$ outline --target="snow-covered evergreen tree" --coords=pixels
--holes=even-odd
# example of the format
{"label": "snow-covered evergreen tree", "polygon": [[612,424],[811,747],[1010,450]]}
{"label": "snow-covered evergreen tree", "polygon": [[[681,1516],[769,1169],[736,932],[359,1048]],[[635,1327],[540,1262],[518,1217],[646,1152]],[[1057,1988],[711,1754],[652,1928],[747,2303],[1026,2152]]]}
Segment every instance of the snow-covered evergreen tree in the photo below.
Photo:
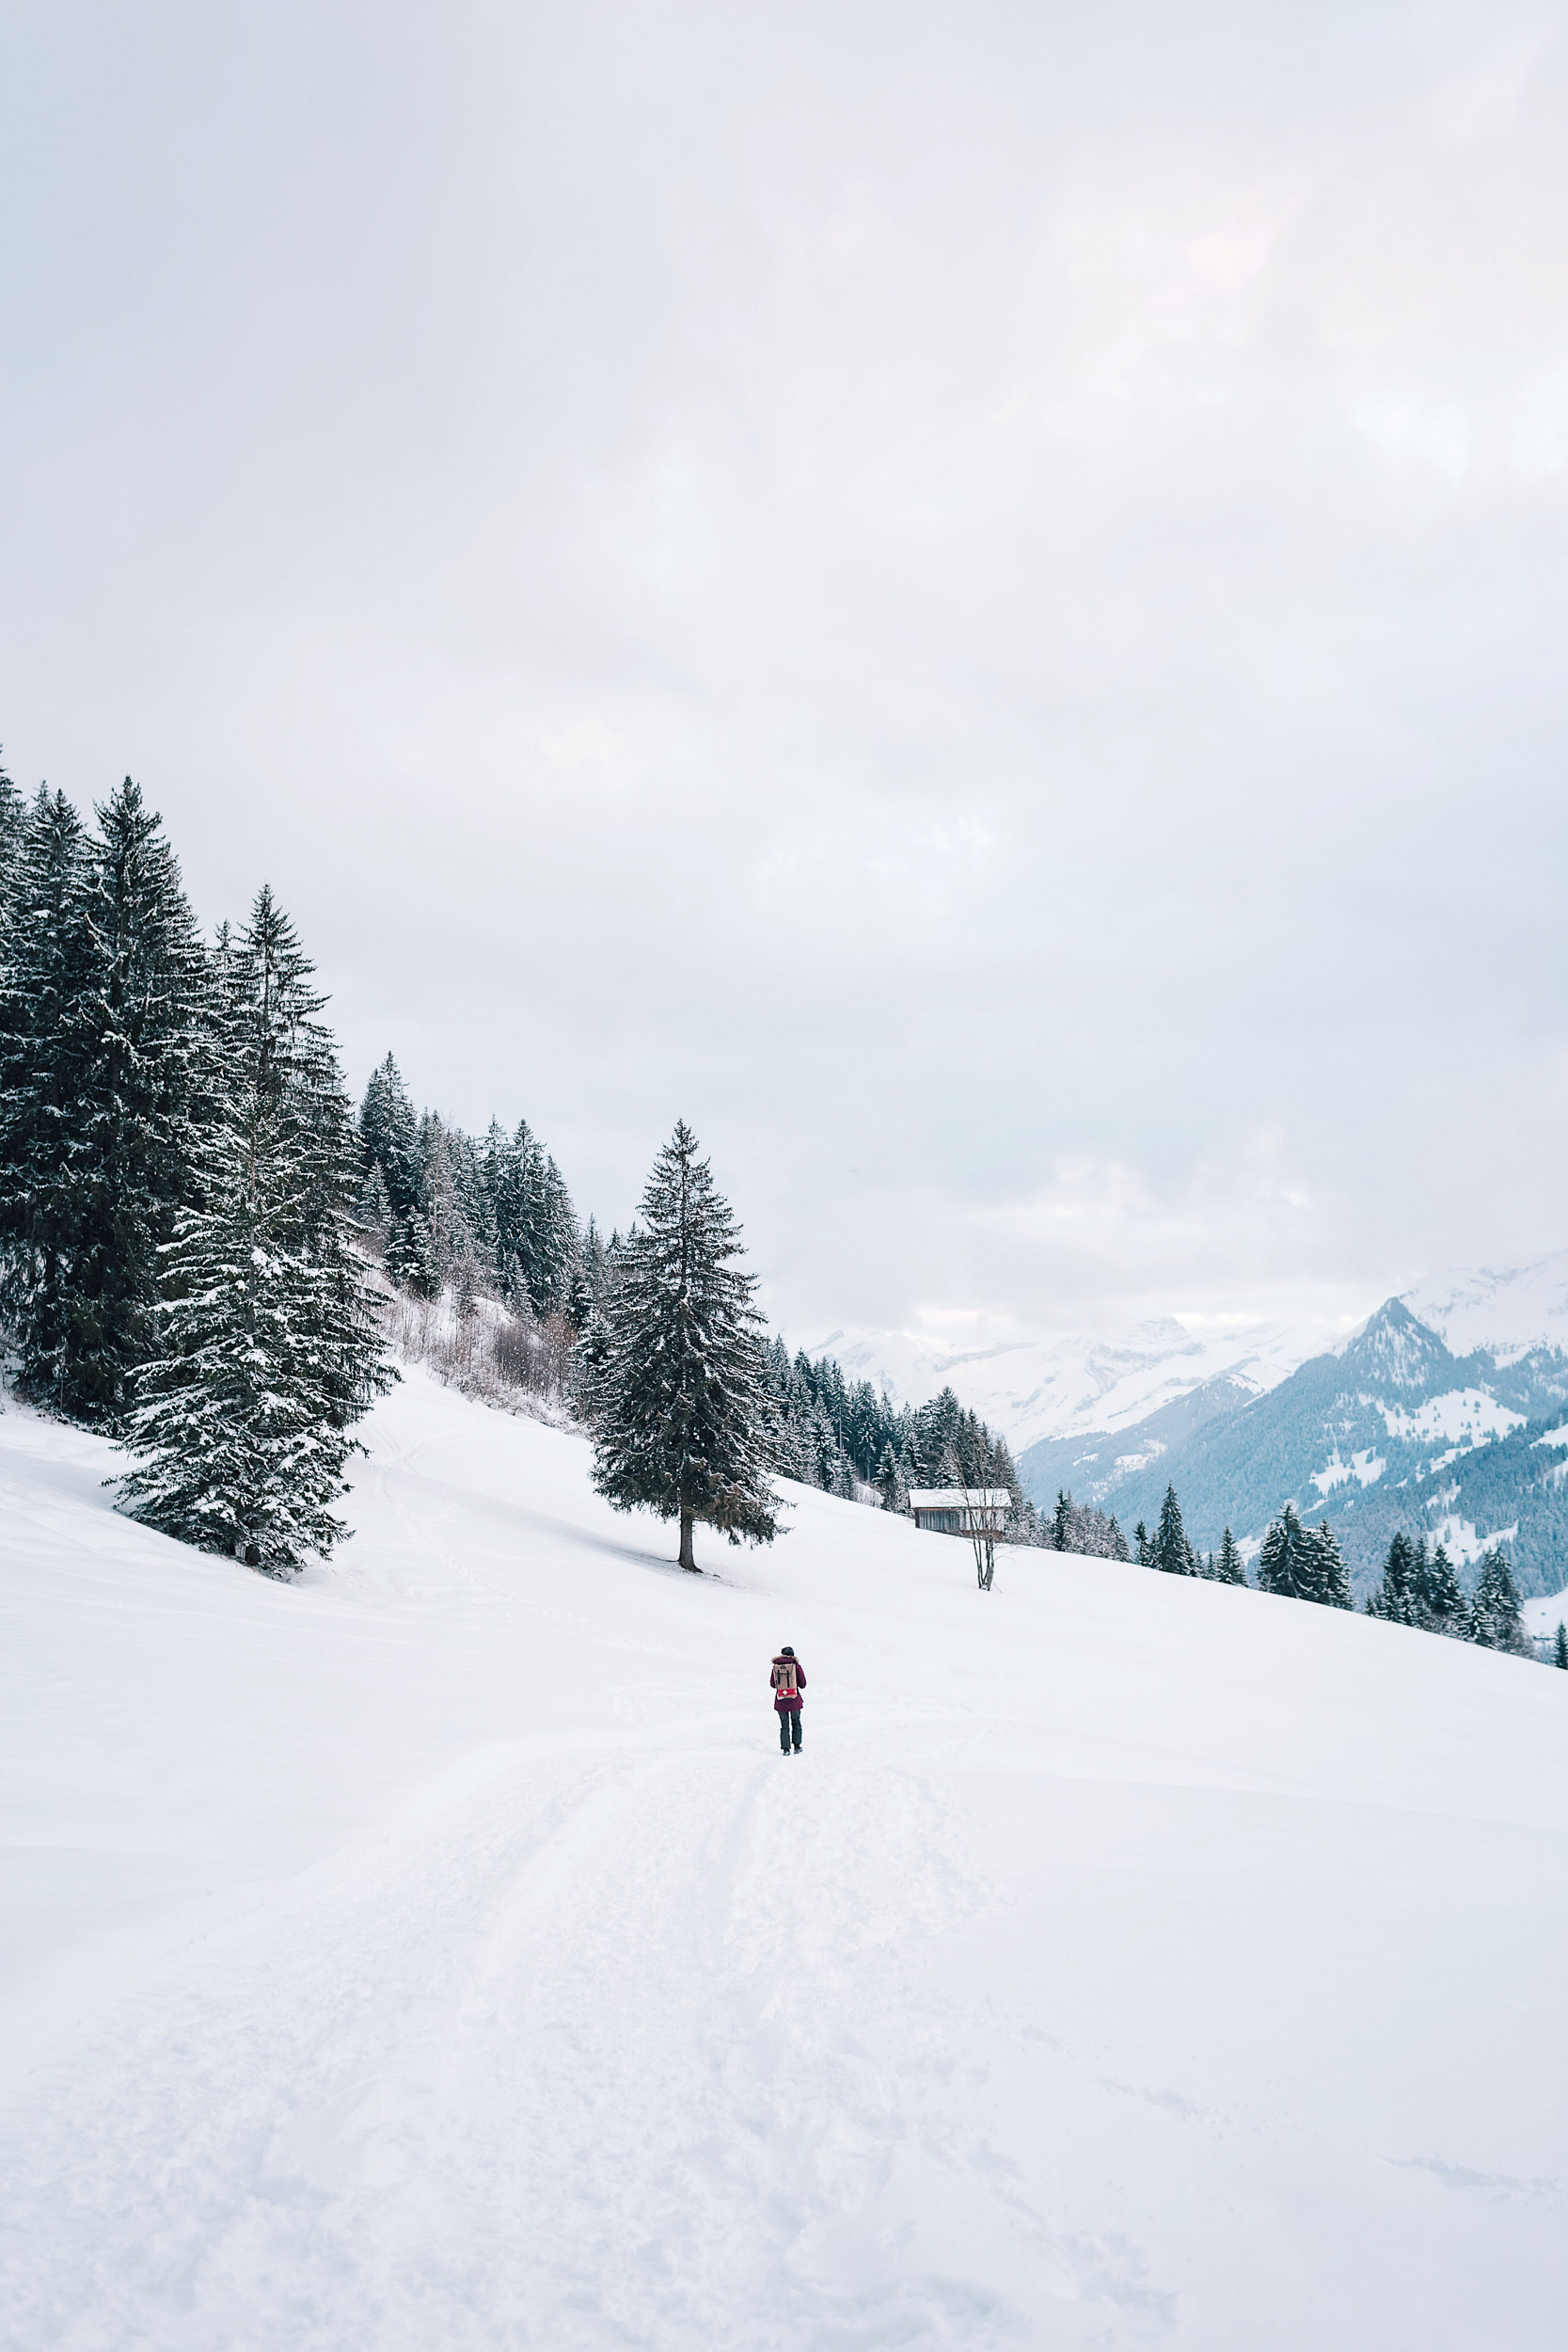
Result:
{"label": "snow-covered evergreen tree", "polygon": [[515,1292],[525,1288],[532,1311],[542,1315],[558,1313],[567,1307],[581,1242],[570,1196],[559,1168],[522,1120],[511,1137],[493,1123],[482,1156],[484,1179],[495,1219],[497,1261],[508,1303],[515,1303]]}
{"label": "snow-covered evergreen tree", "polygon": [[1424,1536],[1417,1547],[1410,1581],[1415,1620],[1428,1630],[1457,1639],[1468,1639],[1471,1632],[1471,1612],[1448,1551],[1440,1541],[1430,1553]]}
{"label": "snow-covered evergreen tree", "polygon": [[12,888],[26,820],[26,805],[23,795],[0,761],[0,924],[4,923],[4,911]]}
{"label": "snow-covered evergreen tree", "polygon": [[393,1376],[385,1362],[364,1264],[351,1245],[352,1211],[359,1176],[356,1136],[310,967],[287,919],[264,889],[239,942],[223,942],[216,960],[219,1048],[214,1116],[199,1151],[200,1203],[180,1214],[165,1260],[156,1356],[139,1374],[126,1432],[138,1464],[123,1484],[133,1513],[176,1536],[279,1576],[295,1569],[309,1551],[325,1555],[343,1531],[332,1507],[342,1495],[353,1424]]}
{"label": "snow-covered evergreen tree", "polygon": [[41,792],[21,834],[0,923],[0,1235],[7,1311],[18,1347],[23,1391],[76,1419],[111,1422],[125,1401],[127,1378],[150,1347],[159,1246],[191,1190],[196,1130],[209,1057],[207,963],[161,823],[130,779],[98,813],[100,833],[88,837],[63,795]]}
{"label": "snow-covered evergreen tree", "polygon": [[99,973],[98,950],[87,916],[88,850],[82,823],[65,794],[40,788],[23,827],[0,922],[0,1305],[18,1355],[18,1389],[34,1402],[68,1414],[75,1408],[74,1367],[81,1341],[74,1296],[85,1214],[82,1169],[92,1112],[90,1084],[95,1048],[90,1008]]}
{"label": "snow-covered evergreen tree", "polygon": [[693,1528],[699,1522],[720,1529],[732,1540],[771,1541],[778,1532],[777,1504],[770,1483],[771,1418],[760,1320],[752,1303],[755,1280],[739,1269],[740,1233],[689,1127],[681,1120],[656,1163],[641,1203],[640,1223],[626,1238],[605,1302],[606,1349],[594,1384],[594,1486],[618,1508],[646,1507],[680,1524],[679,1564],[694,1571]]}
{"label": "snow-covered evergreen tree", "polygon": [[1558,1669],[1568,1670],[1568,1628],[1560,1620],[1556,1631],[1553,1658],[1553,1663]]}
{"label": "snow-covered evergreen tree", "polygon": [[1312,1601],[1322,1598],[1319,1531],[1304,1528],[1293,1506],[1288,1503],[1266,1532],[1258,1557],[1258,1583],[1260,1590]]}
{"label": "snow-covered evergreen tree", "polygon": [[827,1358],[814,1364],[801,1351],[792,1359],[782,1339],[775,1337],[765,1351],[773,1431],[773,1468],[780,1475],[802,1481],[842,1498],[852,1498],[857,1478],[867,1484],[880,1483],[882,1454],[902,1426],[898,1419],[879,1404],[867,1383],[848,1388],[836,1362]]}
{"label": "snow-covered evergreen tree", "polygon": [[97,813],[99,833],[88,844],[85,911],[91,941],[91,991],[82,1012],[93,1044],[86,1076],[86,1120],[77,1166],[81,1215],[72,1282],[75,1337],[71,1355],[67,1408],[87,1420],[113,1420],[127,1401],[129,1378],[151,1349],[160,1246],[172,1235],[176,1212],[194,1199],[197,1138],[212,1077],[211,978],[207,958],[183,893],[177,859],[137,785],[129,778]]}
{"label": "snow-covered evergreen tree", "polygon": [[1150,1544],[1145,1522],[1140,1518],[1136,1523],[1133,1531],[1134,1557],[1137,1565],[1148,1566],[1152,1565]]}
{"label": "snow-covered evergreen tree", "polygon": [[[800,1479],[840,1495],[852,1491],[854,1480],[881,1486],[884,1454],[894,1454],[903,1495],[911,1485],[942,1483],[943,1450],[961,1438],[958,1450],[965,1460],[979,1461],[981,1443],[994,1454],[997,1442],[951,1396],[922,1408],[923,1428],[916,1432],[910,1415],[863,1381],[847,1381],[837,1360],[825,1357],[814,1362],[800,1350],[792,1359],[781,1339],[774,1339],[766,1352],[775,1426],[775,1467],[781,1475]],[[999,1482],[1016,1489],[1016,1475],[1008,1456]],[[918,1446],[927,1457],[922,1470],[913,1457]]]}
{"label": "snow-covered evergreen tree", "polygon": [[394,1216],[420,1207],[420,1168],[418,1121],[396,1061],[389,1052],[368,1084],[358,1119],[360,1147],[365,1169],[378,1163]]}
{"label": "snow-covered evergreen tree", "polygon": [[1533,1651],[1523,1622],[1522,1599],[1506,1555],[1499,1546],[1493,1546],[1481,1554],[1471,1611],[1472,1639],[1480,1645],[1516,1655],[1532,1656]]}
{"label": "snow-covered evergreen tree", "polygon": [[825,1492],[834,1493],[840,1490],[843,1470],[847,1468],[835,1430],[822,1404],[815,1401],[809,1407],[805,1427],[806,1461],[811,1481]]}
{"label": "snow-covered evergreen tree", "polygon": [[1214,1580],[1236,1585],[1245,1585],[1247,1581],[1244,1565],[1230,1528],[1227,1526],[1223,1531],[1221,1546],[1212,1572]]}
{"label": "snow-covered evergreen tree", "polygon": [[1325,1606],[1347,1609],[1354,1607],[1349,1577],[1338,1541],[1326,1518],[1317,1528],[1303,1529],[1303,1537],[1311,1563],[1314,1589],[1305,1596]]}
{"label": "snow-covered evergreen tree", "polygon": [[894,1417],[886,1401],[880,1398],[868,1381],[862,1380],[847,1386],[842,1443],[859,1476],[873,1483],[882,1453],[889,1443]]}
{"label": "snow-covered evergreen tree", "polygon": [[1075,1503],[1070,1491],[1060,1489],[1049,1522],[1041,1522],[1032,1514],[1031,1520],[1022,1522],[1026,1530],[1016,1539],[1038,1542],[1056,1550],[1090,1557],[1128,1560],[1128,1544],[1114,1515],[1109,1516],[1093,1507]]}
{"label": "snow-covered evergreen tree", "polygon": [[490,1283],[496,1280],[498,1232],[493,1205],[482,1176],[479,1156],[469,1138],[433,1112],[426,1112],[419,1126],[420,1203],[440,1284],[460,1279],[471,1290],[481,1279]]}
{"label": "snow-covered evergreen tree", "polygon": [[881,1497],[882,1509],[898,1514],[908,1510],[909,1493],[898,1457],[890,1442],[884,1445],[876,1481]]}
{"label": "snow-covered evergreen tree", "polygon": [[591,1302],[595,1305],[603,1294],[608,1280],[609,1249],[594,1217],[590,1215],[584,1233],[579,1259],[580,1275]]}
{"label": "snow-covered evergreen tree", "polygon": [[1149,1548],[1150,1556],[1148,1565],[1164,1573],[1194,1576],[1199,1572],[1196,1556],[1186,1535],[1174,1486],[1167,1486],[1155,1535]]}
{"label": "snow-covered evergreen tree", "polygon": [[428,1224],[418,1207],[394,1218],[388,1236],[385,1259],[386,1271],[391,1279],[421,1299],[434,1299],[440,1294],[441,1274]]}
{"label": "snow-covered evergreen tree", "polygon": [[1368,1598],[1366,1613],[1388,1622],[1413,1626],[1420,1622],[1415,1586],[1415,1548],[1402,1531],[1397,1531],[1391,1540],[1379,1588]]}
{"label": "snow-covered evergreen tree", "polygon": [[[911,1484],[933,1489],[953,1482],[950,1474],[955,1461],[974,1471],[974,1466],[965,1461],[972,1450],[962,1406],[951,1387],[946,1387],[913,1414],[909,1443],[918,1470]],[[973,1484],[984,1483],[978,1476],[973,1476]]]}
{"label": "snow-covered evergreen tree", "polygon": [[389,1240],[393,1223],[393,1213],[379,1161],[373,1160],[361,1186],[356,1210],[356,1221],[360,1230],[384,1249]]}

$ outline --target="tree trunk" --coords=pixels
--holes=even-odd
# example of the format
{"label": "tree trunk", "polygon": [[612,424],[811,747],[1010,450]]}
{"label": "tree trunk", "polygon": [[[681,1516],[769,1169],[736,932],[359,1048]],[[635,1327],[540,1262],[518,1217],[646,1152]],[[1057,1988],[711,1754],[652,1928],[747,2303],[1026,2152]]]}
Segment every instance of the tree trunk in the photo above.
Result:
{"label": "tree trunk", "polygon": [[682,1511],[680,1518],[680,1540],[679,1565],[686,1570],[700,1574],[693,1554],[693,1517],[689,1512]]}

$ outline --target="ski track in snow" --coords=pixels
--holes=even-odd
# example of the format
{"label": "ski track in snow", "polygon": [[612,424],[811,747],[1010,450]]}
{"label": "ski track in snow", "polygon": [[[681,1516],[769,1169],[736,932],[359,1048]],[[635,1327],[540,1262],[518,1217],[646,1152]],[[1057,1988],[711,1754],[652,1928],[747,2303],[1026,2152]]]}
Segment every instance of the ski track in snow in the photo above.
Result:
{"label": "ski track in snow", "polygon": [[[0,2336],[30,2352],[521,2352],[1079,2347],[1191,2344],[1213,2352],[1555,2347],[1568,2273],[1568,2139],[1554,2053],[1568,1930],[1568,1678],[1386,1628],[1116,1566],[1004,1556],[996,1595],[974,1595],[963,1548],[809,1495],[774,1555],[715,1553],[718,1579],[682,1579],[650,1527],[613,1518],[588,1497],[580,1445],[451,1399],[420,1375],[380,1410],[341,1566],[284,1593],[113,1519],[97,1486],[104,1450],[14,1412],[0,1421],[24,1695],[7,1773],[12,1859],[55,1850],[151,1873],[95,1941],[64,1907],[50,1968],[12,1988],[12,2030],[38,2040],[8,2092],[0,2169]],[[810,1674],[803,1756],[778,1756],[764,1679],[778,1637],[795,1639]]]}
{"label": "ski track in snow", "polygon": [[[12,2118],[30,2184],[8,2185],[13,2227],[74,2210],[92,2256],[17,2313],[24,2340],[78,2348],[140,2344],[198,2347],[228,2340],[233,2312],[291,2273],[312,2281],[309,2308],[289,2301],[238,2340],[306,2346],[427,2342],[434,2304],[443,2344],[559,2344],[563,2318],[583,2343],[658,2346],[728,2341],[738,2324],[754,2344],[913,2342],[951,2329],[974,2344],[1018,2341],[988,2293],[910,2262],[891,2286],[875,2258],[846,2286],[845,2245],[901,2167],[926,2174],[935,2201],[987,2205],[1000,2190],[1063,2294],[1077,2294],[1084,2250],[1062,2248],[985,2149],[970,2150],[948,2092],[963,2020],[927,1995],[898,1948],[972,1915],[979,1893],[938,1806],[917,1777],[833,1747],[834,1778],[816,1778],[739,1738],[651,1757],[494,1757],[341,1867],[325,1870],[237,1932],[214,1937],[82,2061],[65,2105],[55,2089]],[[1090,2249],[1095,2285],[1103,2292],[1117,2257]],[[779,1886],[811,1891],[780,1908]]]}

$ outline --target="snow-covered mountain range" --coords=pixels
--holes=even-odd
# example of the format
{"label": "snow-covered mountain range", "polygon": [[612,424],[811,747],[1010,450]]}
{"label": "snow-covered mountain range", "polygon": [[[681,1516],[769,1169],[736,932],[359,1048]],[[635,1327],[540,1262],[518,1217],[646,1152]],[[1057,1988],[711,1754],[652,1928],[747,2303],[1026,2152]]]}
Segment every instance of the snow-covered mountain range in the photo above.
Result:
{"label": "snow-covered mountain range", "polygon": [[1200,1335],[1174,1317],[1164,1317],[1110,1334],[1059,1334],[959,1350],[913,1335],[852,1327],[808,1332],[803,1343],[809,1357],[834,1356],[850,1377],[866,1379],[898,1404],[920,1405],[948,1385],[1019,1453],[1042,1438],[1120,1430],[1219,1383],[1242,1396],[1256,1395],[1274,1386],[1334,1337],[1329,1325],[1257,1322],[1222,1334]]}
{"label": "snow-covered mountain range", "polygon": [[1020,1470],[1037,1500],[1049,1501],[1060,1486],[1117,1513],[1125,1526],[1155,1516],[1167,1483],[1176,1486],[1193,1537],[1212,1549],[1227,1524],[1245,1542],[1255,1541],[1285,1501],[1314,1519],[1327,1516],[1338,1531],[1358,1591],[1368,1588],[1396,1528],[1443,1540],[1463,1565],[1493,1542],[1504,1543],[1526,1592],[1555,1592],[1563,1585],[1568,1545],[1568,1355],[1552,1341],[1501,1357],[1478,1346],[1461,1357],[1400,1300],[1390,1298],[1343,1347],[1310,1359],[1269,1391],[1212,1414],[1196,1427],[1178,1428],[1169,1413],[1106,1438],[1046,1440],[1024,1452]]}
{"label": "snow-covered mountain range", "polygon": [[847,1331],[824,1336],[816,1347],[900,1400],[919,1404],[945,1384],[1010,1438],[1027,1491],[1048,1504],[1062,1486],[1132,1521],[1154,1515],[1166,1483],[1175,1483],[1196,1541],[1211,1548],[1225,1526],[1252,1542],[1285,1501],[1335,1521],[1362,1590],[1396,1525],[1439,1536],[1466,1563],[1494,1539],[1505,1542],[1527,1592],[1556,1593],[1568,1576],[1568,1249],[1519,1267],[1452,1272],[1388,1299],[1353,1333],[1262,1322],[1227,1337],[1198,1336],[1172,1318],[1109,1339],[1048,1339],[982,1351],[944,1351],[901,1335]]}
{"label": "snow-covered mountain range", "polygon": [[1486,1268],[1449,1274],[1402,1293],[1402,1302],[1418,1320],[1435,1331],[1456,1357],[1481,1349],[1504,1365],[1544,1344],[1568,1354],[1568,1249],[1562,1249],[1524,1266],[1500,1270]]}

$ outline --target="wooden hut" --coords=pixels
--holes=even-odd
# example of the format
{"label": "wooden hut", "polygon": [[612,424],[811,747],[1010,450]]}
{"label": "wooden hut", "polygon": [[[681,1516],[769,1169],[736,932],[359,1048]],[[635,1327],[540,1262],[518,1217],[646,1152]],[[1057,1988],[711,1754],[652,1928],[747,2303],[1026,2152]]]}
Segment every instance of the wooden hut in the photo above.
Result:
{"label": "wooden hut", "polygon": [[917,1527],[927,1531],[967,1536],[981,1533],[1001,1537],[1011,1499],[1007,1489],[968,1489],[954,1487],[934,1489],[910,1488],[909,1504]]}

